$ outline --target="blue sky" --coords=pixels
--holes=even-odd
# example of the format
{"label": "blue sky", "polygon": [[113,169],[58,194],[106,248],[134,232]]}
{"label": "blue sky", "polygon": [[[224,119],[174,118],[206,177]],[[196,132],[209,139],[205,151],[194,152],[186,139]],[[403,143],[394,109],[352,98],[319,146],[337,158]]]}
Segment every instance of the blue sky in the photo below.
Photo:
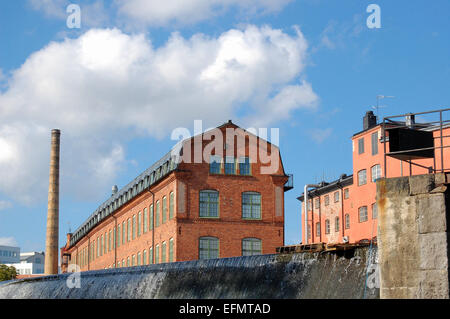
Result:
{"label": "blue sky", "polygon": [[[377,94],[392,95],[396,98],[383,100],[379,115],[386,116],[448,107],[450,98],[450,23],[448,17],[450,3],[446,0],[422,1],[302,0],[242,1],[192,0],[189,5],[178,5],[178,0],[166,1],[158,6],[152,1],[71,1],[81,7],[81,29],[69,29],[66,24],[66,0],[0,1],[0,242],[17,244],[24,250],[44,250],[48,177],[49,131],[57,127],[62,130],[60,225],[60,247],[70,226],[74,231],[110,194],[111,185],[124,186],[168,151],[176,143],[169,138],[171,130],[181,125],[193,131],[193,119],[203,119],[205,127],[219,125],[230,119],[245,128],[253,125],[280,128],[280,148],[286,172],[294,174],[294,189],[285,194],[286,244],[299,243],[301,234],[299,197],[304,184],[337,178],[342,173],[352,174],[351,135],[362,129],[362,116],[375,105]],[[381,9],[381,29],[368,29],[366,6],[375,2]]]}

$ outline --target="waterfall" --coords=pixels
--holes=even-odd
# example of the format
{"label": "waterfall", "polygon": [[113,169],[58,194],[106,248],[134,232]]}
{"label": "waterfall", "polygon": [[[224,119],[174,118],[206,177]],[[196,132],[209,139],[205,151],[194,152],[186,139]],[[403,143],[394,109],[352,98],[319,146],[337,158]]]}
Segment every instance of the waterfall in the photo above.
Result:
{"label": "waterfall", "polygon": [[[303,253],[281,255],[275,254],[180,262],[67,274],[56,275],[11,281],[0,284],[0,298],[44,298],[48,299],[85,298],[105,299],[112,298],[184,298],[188,299],[199,298],[229,298],[233,299],[248,298],[363,298],[368,265],[376,264],[378,251],[374,247],[369,261],[369,247],[346,251]],[[379,289],[373,280],[372,276],[368,276],[371,281],[366,289],[366,298],[379,298]],[[78,282],[81,288],[68,288]]]}

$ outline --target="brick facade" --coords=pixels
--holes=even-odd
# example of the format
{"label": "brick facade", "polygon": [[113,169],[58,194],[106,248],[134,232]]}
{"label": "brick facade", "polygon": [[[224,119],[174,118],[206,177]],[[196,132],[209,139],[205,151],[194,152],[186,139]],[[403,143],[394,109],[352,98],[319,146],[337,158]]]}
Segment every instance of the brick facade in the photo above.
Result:
{"label": "brick facade", "polygon": [[[235,129],[234,143],[230,140],[225,140],[226,146],[217,147],[210,153],[217,156],[227,156],[225,149],[229,150],[233,146],[236,160],[242,156],[249,156],[256,141],[258,149],[262,146],[269,156],[273,155],[277,160],[267,164],[262,163],[259,158],[250,164],[251,174],[246,176],[240,174],[238,162],[236,166],[236,174],[230,175],[224,174],[223,162],[219,174],[210,173],[210,164],[203,159],[201,163],[193,163],[194,151],[191,155],[191,162],[183,160],[176,169],[138,195],[97,224],[71,246],[70,239],[62,250],[63,260],[63,271],[67,271],[68,264],[79,264],[82,271],[124,266],[122,260],[127,264],[128,257],[131,267],[134,254],[134,265],[138,264],[137,255],[141,255],[141,264],[151,263],[149,251],[153,248],[153,258],[155,258],[155,248],[159,245],[159,259],[153,262],[162,262],[162,244],[166,242],[166,262],[169,261],[169,241],[173,239],[173,261],[182,261],[199,259],[199,237],[213,237],[219,239],[219,258],[242,256],[242,239],[247,238],[256,238],[261,240],[261,254],[275,253],[275,248],[284,244],[284,186],[288,179],[284,171],[278,148],[269,143],[262,145],[260,139],[239,128],[230,122],[219,127],[225,137],[228,129]],[[217,191],[219,195],[218,217],[199,217],[200,193],[203,189]],[[261,202],[260,209],[261,219],[244,219],[242,213],[242,192],[255,192],[260,194]],[[153,204],[154,217],[156,220],[156,205],[159,200],[161,210],[164,195],[167,201],[166,210],[167,221],[158,224],[154,220],[154,228],[150,230],[150,208]],[[123,224],[127,230],[128,219],[133,226],[133,215],[136,220],[136,229],[139,223],[139,213],[141,213],[141,227],[147,228],[138,234],[137,228],[135,238],[122,243]],[[195,137],[183,141],[182,153],[186,156],[189,145],[193,151]],[[202,153],[214,139],[203,132]],[[269,175],[260,170],[274,162],[278,164]],[[97,250],[102,244],[102,235],[104,243],[106,237],[106,250],[98,257]],[[173,217],[169,218],[170,193],[173,193]],[[244,147],[237,142],[237,136],[247,137]],[[147,226],[144,226],[144,210],[147,214]],[[117,235],[119,224],[121,233],[114,238],[114,230]],[[146,261],[142,259],[146,251]]]}

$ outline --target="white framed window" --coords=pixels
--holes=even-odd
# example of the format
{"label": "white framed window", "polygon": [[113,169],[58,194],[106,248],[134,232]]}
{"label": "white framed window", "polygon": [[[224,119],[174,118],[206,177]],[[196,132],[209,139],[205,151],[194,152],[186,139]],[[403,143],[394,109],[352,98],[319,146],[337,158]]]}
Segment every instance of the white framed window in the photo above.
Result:
{"label": "white framed window", "polygon": [[361,186],[366,184],[367,182],[367,173],[366,169],[365,169],[358,171],[358,186]]}
{"label": "white framed window", "polygon": [[372,182],[374,182],[378,179],[381,178],[381,166],[378,164],[371,167],[371,174]]}
{"label": "white framed window", "polygon": [[372,219],[377,219],[378,215],[378,210],[377,203],[373,203],[372,206]]}
{"label": "white framed window", "polygon": [[334,192],[334,202],[339,202],[340,194],[339,196],[339,191],[335,191],[337,192]]}
{"label": "white framed window", "polygon": [[330,222],[327,218],[325,221],[325,234],[330,234]]}
{"label": "white framed window", "polygon": [[359,208],[359,220],[360,224],[361,222],[365,222],[369,219],[368,218],[367,206],[363,206]]}

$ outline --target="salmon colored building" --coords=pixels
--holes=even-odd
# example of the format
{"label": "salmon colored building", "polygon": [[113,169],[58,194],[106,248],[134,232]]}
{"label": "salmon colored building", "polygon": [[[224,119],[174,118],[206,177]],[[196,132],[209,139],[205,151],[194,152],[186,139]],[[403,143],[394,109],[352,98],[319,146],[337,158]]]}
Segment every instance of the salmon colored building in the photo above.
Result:
{"label": "salmon colored building", "polygon": [[169,262],[259,254],[275,253],[276,247],[284,245],[284,192],[291,189],[289,176],[285,173],[278,147],[241,128],[229,121],[216,129],[188,138],[122,189],[113,188],[113,194],[72,234],[68,234],[66,246],[61,248],[62,272],[75,271],[71,264],[79,265],[81,271]]}
{"label": "salmon colored building", "polygon": [[[353,166],[353,174],[349,176],[344,174],[337,180],[330,183],[323,182],[308,191],[308,206],[307,231],[302,231],[302,243],[354,243],[365,240],[377,239],[377,225],[376,180],[382,177],[395,177],[426,174],[450,170],[450,132],[449,121],[442,120],[442,114],[450,110],[440,110],[431,112],[417,113],[418,116],[437,115],[437,121],[431,121],[424,124],[415,123],[415,114],[408,114],[398,121],[399,116],[379,124],[373,112],[367,112],[363,120],[363,130],[352,136]],[[302,203],[302,212],[304,212],[304,193],[298,198]],[[304,214],[302,213],[302,226],[304,230],[305,223]],[[391,151],[390,142],[393,148],[399,151]],[[423,139],[427,143],[424,148]],[[412,151],[420,148],[420,151]],[[304,238],[307,232],[308,238]]]}

